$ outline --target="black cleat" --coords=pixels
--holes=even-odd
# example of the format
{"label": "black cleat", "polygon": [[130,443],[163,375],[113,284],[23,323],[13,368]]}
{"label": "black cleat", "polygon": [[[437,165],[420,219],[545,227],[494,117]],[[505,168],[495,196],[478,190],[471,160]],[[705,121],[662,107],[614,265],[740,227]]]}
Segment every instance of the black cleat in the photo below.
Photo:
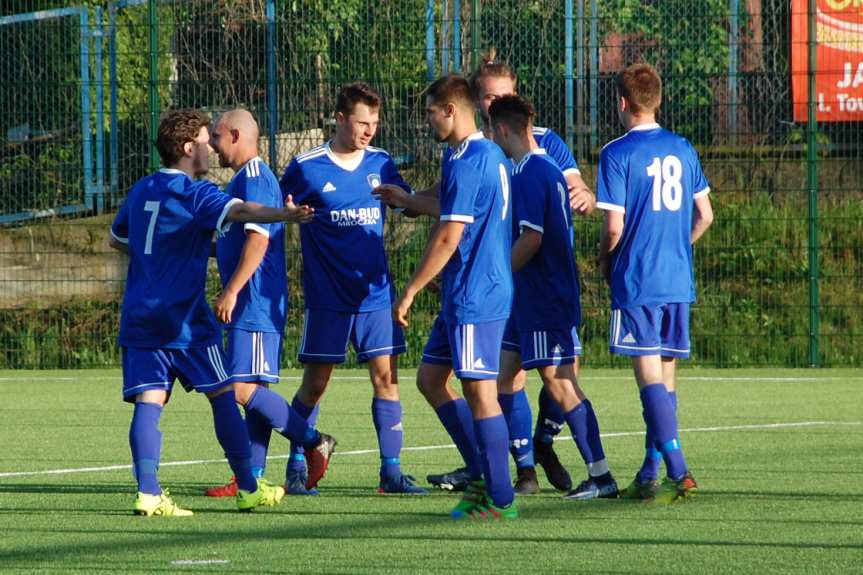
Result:
{"label": "black cleat", "polygon": [[447,473],[427,475],[427,481],[432,485],[444,491],[456,491],[461,492],[465,490],[470,480],[470,476],[466,467],[463,467]]}
{"label": "black cleat", "polygon": [[538,493],[540,490],[536,473],[535,467],[531,467],[517,468],[517,478],[514,485],[514,490],[517,495],[530,495]]}
{"label": "black cleat", "polygon": [[534,438],[534,456],[536,461],[544,470],[550,484],[559,491],[568,492],[572,489],[572,481],[569,472],[562,465],[553,447],[552,443],[545,444]]}

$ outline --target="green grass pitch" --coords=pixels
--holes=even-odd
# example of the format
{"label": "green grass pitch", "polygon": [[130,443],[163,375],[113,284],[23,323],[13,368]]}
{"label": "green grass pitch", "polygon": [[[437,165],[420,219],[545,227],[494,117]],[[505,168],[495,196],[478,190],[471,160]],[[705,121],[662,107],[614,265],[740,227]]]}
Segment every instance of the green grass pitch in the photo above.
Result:
{"label": "green grass pitch", "polygon": [[[376,495],[378,457],[370,414],[371,390],[363,371],[338,370],[323,404],[320,428],[339,437],[339,447],[319,498],[286,498],[279,507],[244,515],[234,511],[233,501],[204,498],[203,488],[225,481],[230,474],[216,442],[206,400],[178,390],[161,420],[164,437],[161,479],[178,501],[196,512],[192,518],[141,518],[130,513],[134,490],[127,439],[130,407],[120,401],[119,371],[0,372],[0,573],[686,573],[859,573],[863,562],[863,372],[852,370],[693,370],[681,370],[679,389],[682,444],[702,491],[694,501],[672,506],[647,506],[629,501],[568,502],[544,483],[541,495],[519,498],[521,518],[515,522],[483,524],[453,522],[447,515],[457,496],[436,491],[426,498]],[[618,370],[584,370],[582,382],[598,413],[609,463],[623,487],[639,466],[643,448],[641,411],[631,374]],[[412,371],[401,372],[406,448],[402,467],[424,483],[425,475],[458,466],[458,453],[414,386]],[[267,478],[282,481],[288,442],[274,435]],[[572,441],[556,443],[562,459],[578,479],[585,473]],[[297,372],[289,372],[277,390],[290,398],[298,384]],[[532,375],[528,391],[534,401],[539,381]]]}

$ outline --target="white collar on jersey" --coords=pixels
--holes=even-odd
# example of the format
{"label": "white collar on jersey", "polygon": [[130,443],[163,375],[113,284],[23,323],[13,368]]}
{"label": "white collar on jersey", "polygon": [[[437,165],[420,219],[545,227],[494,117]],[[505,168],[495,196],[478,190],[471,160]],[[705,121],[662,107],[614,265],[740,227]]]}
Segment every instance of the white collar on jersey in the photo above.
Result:
{"label": "white collar on jersey", "polygon": [[653,123],[641,124],[633,127],[628,131],[646,131],[660,128],[659,124],[655,122],[651,122]]}
{"label": "white collar on jersey", "polygon": [[546,155],[547,151],[543,148],[537,148],[527,152],[522,158],[515,166],[513,170],[513,174],[518,173],[532,156],[537,156]]}
{"label": "white collar on jersey", "polygon": [[462,142],[457,148],[453,149],[452,158],[459,156],[460,152],[464,152],[470,141],[486,138],[485,137],[482,131],[478,131],[471,134],[466,138]]}
{"label": "white collar on jersey", "polygon": [[327,155],[331,161],[339,167],[347,171],[353,171],[357,169],[364,159],[365,150],[355,159],[346,161],[339,158],[331,151],[330,142],[328,141],[324,146]]}
{"label": "white collar on jersey", "polygon": [[181,170],[180,170],[172,168],[162,168],[158,170],[160,171],[158,172],[171,175],[187,175]]}

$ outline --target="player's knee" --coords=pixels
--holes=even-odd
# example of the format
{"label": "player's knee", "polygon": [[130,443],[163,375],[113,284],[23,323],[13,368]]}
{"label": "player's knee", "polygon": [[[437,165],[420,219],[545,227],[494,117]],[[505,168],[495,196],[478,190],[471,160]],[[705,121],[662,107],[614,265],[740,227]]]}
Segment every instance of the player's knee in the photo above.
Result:
{"label": "player's knee", "polygon": [[237,403],[244,406],[250,401],[258,386],[256,383],[242,382],[235,382],[234,389]]}

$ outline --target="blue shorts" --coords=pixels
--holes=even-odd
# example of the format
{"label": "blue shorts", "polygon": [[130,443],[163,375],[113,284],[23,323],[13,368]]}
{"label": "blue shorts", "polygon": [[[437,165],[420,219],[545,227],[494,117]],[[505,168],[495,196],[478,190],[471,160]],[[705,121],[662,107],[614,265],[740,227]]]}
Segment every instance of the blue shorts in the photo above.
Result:
{"label": "blue shorts", "polygon": [[202,393],[208,393],[233,384],[224,368],[225,362],[223,352],[220,345],[213,345],[208,347],[183,349],[174,349],[122,348],[123,384],[123,400],[134,403],[136,395],[148,390],[164,390],[171,394],[174,381],[178,379],[187,392],[193,390]]}
{"label": "blue shorts", "polygon": [[279,333],[250,331],[234,328],[227,331],[227,371],[232,381],[247,382],[262,382],[271,384],[279,382],[279,373],[282,337]]}
{"label": "blue shorts", "polygon": [[342,363],[346,361],[348,344],[353,346],[359,362],[365,362],[374,357],[400,354],[406,351],[403,329],[394,322],[389,308],[374,311],[354,313],[320,309],[307,309],[305,313],[304,328],[299,354],[299,361],[306,363]]}
{"label": "blue shorts", "polygon": [[501,346],[506,320],[502,320],[473,324],[449,324],[438,315],[435,321],[423,352],[422,361],[430,364],[451,365],[458,379],[496,379],[499,372]]}
{"label": "blue shorts", "polygon": [[664,357],[688,358],[690,354],[689,323],[690,303],[671,303],[665,304],[630,308],[612,309],[610,323],[610,353],[631,356],[660,355]]}
{"label": "blue shorts", "polygon": [[503,350],[519,353],[521,350],[519,334],[513,317],[511,316],[506,323],[501,346]]}
{"label": "blue shorts", "polygon": [[576,357],[581,355],[582,349],[578,336],[577,327],[573,326],[569,329],[553,329],[537,331],[525,331],[519,332],[519,338],[522,369],[527,370],[545,366],[574,364]]}

